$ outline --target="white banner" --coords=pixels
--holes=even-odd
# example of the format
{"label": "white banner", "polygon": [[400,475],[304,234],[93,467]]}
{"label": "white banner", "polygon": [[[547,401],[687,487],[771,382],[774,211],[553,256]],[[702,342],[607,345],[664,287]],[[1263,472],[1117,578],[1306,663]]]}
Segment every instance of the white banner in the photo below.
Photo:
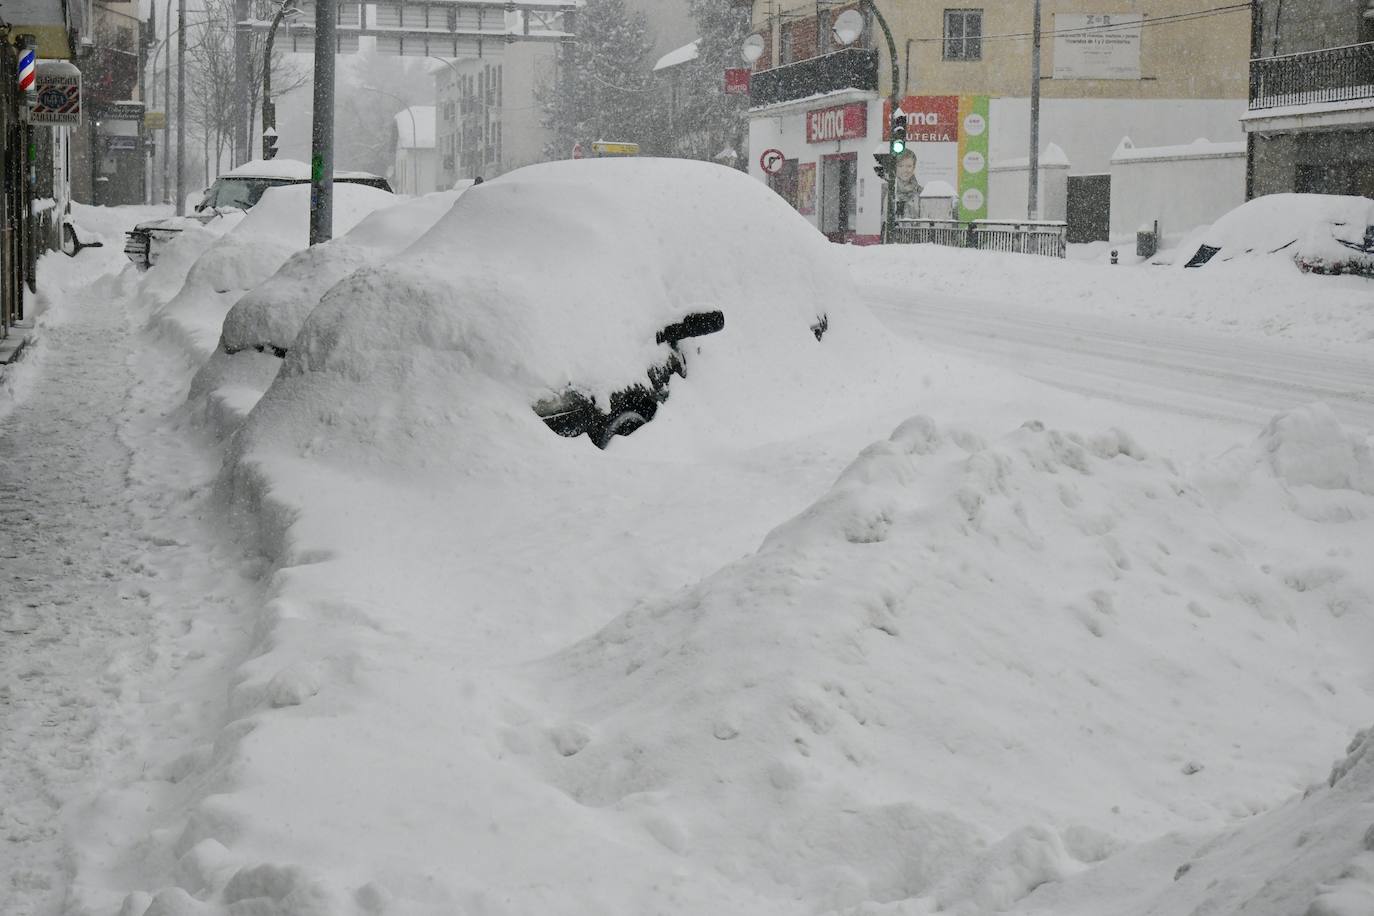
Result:
{"label": "white banner", "polygon": [[1137,80],[1141,78],[1140,65],[1141,38],[1143,15],[1138,13],[1084,14],[1057,13],[1054,19],[1054,79],[1106,79]]}

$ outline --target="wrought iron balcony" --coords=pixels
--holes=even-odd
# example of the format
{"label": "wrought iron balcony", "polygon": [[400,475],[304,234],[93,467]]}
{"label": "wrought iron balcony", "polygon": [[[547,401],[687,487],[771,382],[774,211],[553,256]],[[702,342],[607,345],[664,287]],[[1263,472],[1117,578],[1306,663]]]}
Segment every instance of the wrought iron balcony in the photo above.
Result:
{"label": "wrought iron balcony", "polygon": [[848,48],[809,59],[753,73],[750,82],[750,106],[757,107],[804,98],[843,89],[878,90],[878,51],[870,49]]}
{"label": "wrought iron balcony", "polygon": [[1254,110],[1279,107],[1339,102],[1363,99],[1374,99],[1374,41],[1349,46],[1250,60],[1249,109]]}

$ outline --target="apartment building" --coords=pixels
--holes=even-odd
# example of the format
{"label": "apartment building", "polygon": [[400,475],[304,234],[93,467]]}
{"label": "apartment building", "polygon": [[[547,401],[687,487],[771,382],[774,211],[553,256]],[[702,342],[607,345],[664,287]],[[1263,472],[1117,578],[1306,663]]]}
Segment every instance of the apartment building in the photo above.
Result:
{"label": "apartment building", "polygon": [[438,187],[447,189],[460,179],[489,178],[545,159],[544,151],[551,135],[542,125],[543,111],[538,101],[538,91],[552,83],[556,69],[558,48],[554,43],[518,42],[506,45],[499,59],[464,59],[448,62],[435,69]]}
{"label": "apartment building", "polygon": [[1256,0],[1253,24],[1248,110],[1243,122],[1247,136],[1248,196],[1287,191],[1374,196],[1374,3],[1369,0]]}
{"label": "apartment building", "polygon": [[[958,189],[960,219],[976,219],[1017,209],[1025,217],[1025,192],[997,199],[989,174],[1025,166],[1029,155],[1033,4],[1024,0],[949,0],[945,5],[874,0],[896,46],[895,70],[881,24],[868,14],[861,36],[849,46],[838,45],[832,23],[855,3],[819,0],[754,0],[753,23],[764,44],[751,78],[751,171],[777,188],[833,239],[876,241],[882,217],[882,183],[873,176],[871,152],[884,140],[892,94],[912,122],[919,182],[940,182]],[[1040,147],[1069,172],[1066,194],[1037,216],[1068,220],[1074,241],[1108,237],[1111,157],[1125,138],[1146,147],[1183,145],[1195,140],[1240,141],[1246,104],[1250,17],[1241,4],[1206,10],[1194,0],[1043,0],[1040,53]]]}

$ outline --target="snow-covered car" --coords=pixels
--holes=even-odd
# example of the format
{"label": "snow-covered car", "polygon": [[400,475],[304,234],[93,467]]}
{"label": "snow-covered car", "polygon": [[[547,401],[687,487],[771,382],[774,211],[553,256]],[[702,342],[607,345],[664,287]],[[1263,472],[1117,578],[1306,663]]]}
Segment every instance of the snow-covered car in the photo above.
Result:
{"label": "snow-covered car", "polygon": [[[312,177],[309,164],[297,160],[274,159],[252,161],[220,175],[204,193],[204,197],[189,216],[169,217],[140,223],[126,233],[125,254],[140,270],[145,270],[157,262],[160,246],[189,227],[204,225],[230,211],[251,209],[269,188],[308,183]],[[364,185],[388,192],[393,191],[386,179],[372,173],[341,171],[335,173],[335,182]]]}
{"label": "snow-covered car", "polygon": [[[562,462],[578,437],[604,448],[632,432],[638,447],[682,456],[686,451],[742,448],[853,419],[855,407],[890,383],[888,368],[898,360],[888,334],[853,296],[844,262],[826,238],[767,187],[736,170],[710,163],[645,158],[544,163],[514,170],[469,190],[408,248],[345,276],[323,294],[293,334],[226,326],[226,343],[274,354],[285,349],[280,369],[239,430],[245,450],[262,440],[292,441],[287,450],[332,448],[340,427],[352,428],[375,460],[403,460],[396,431],[404,427],[408,450],[422,442],[430,467],[504,465],[513,454]],[[445,423],[405,424],[422,404],[439,404]]]}

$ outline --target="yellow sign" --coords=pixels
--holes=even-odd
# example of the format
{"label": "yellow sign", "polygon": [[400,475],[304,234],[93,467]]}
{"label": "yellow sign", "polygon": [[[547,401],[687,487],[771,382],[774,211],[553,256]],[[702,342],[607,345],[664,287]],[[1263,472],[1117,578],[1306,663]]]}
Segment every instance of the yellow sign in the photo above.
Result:
{"label": "yellow sign", "polygon": [[596,141],[592,144],[593,152],[598,156],[616,156],[620,155],[633,156],[639,154],[639,144],[633,143]]}
{"label": "yellow sign", "polygon": [[165,112],[159,111],[149,111],[144,114],[143,125],[145,129],[154,130],[160,130],[167,128],[167,120]]}

